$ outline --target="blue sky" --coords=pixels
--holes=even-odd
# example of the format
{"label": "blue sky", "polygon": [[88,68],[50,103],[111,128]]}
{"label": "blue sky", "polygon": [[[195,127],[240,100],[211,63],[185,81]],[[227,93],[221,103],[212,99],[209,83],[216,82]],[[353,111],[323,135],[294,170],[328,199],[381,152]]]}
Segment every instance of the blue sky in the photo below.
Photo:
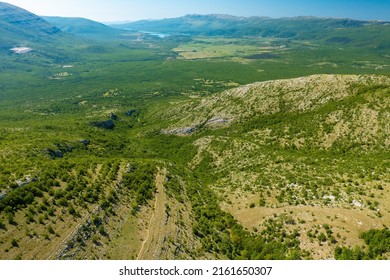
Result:
{"label": "blue sky", "polygon": [[182,16],[186,14],[208,14],[213,13],[237,15],[238,16],[258,16],[281,17],[304,16],[335,17],[343,17],[368,20],[390,20],[390,0],[164,0],[45,0],[2,0],[5,2],[16,5],[39,15],[78,17],[83,17],[99,21],[118,21],[146,19],[156,19]]}

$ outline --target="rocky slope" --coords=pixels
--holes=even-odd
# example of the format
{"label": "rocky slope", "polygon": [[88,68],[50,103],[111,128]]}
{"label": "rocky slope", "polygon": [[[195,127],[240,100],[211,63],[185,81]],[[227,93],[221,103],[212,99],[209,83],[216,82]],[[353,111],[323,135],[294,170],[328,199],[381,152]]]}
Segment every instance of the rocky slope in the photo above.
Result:
{"label": "rocky slope", "polygon": [[[187,102],[175,107],[162,117],[173,119],[173,124],[162,132],[180,135],[190,134],[201,129],[241,125],[250,122],[254,132],[262,134],[264,142],[278,135],[279,139],[287,138],[284,143],[289,145],[296,141],[326,148],[330,148],[339,140],[359,143],[365,146],[372,145],[388,148],[390,144],[388,136],[390,135],[389,92],[390,79],[385,76],[363,75],[316,75],[296,79],[261,82],[243,86],[205,98],[200,98]],[[261,123],[265,121],[274,122],[270,131]],[[295,121],[295,126],[290,121]]]}
{"label": "rocky slope", "polygon": [[197,152],[187,166],[207,179],[207,183],[219,196],[221,208],[230,213],[247,229],[263,236],[275,236],[282,231],[295,235],[301,249],[309,252],[309,258],[320,259],[333,258],[336,246],[352,247],[365,245],[359,237],[362,232],[372,229],[380,229],[383,225],[388,226],[390,209],[389,200],[390,94],[390,79],[384,76],[328,75],[317,75],[295,79],[264,82],[243,86],[208,97],[184,102],[165,114],[173,123],[162,132],[182,136],[192,142]]}

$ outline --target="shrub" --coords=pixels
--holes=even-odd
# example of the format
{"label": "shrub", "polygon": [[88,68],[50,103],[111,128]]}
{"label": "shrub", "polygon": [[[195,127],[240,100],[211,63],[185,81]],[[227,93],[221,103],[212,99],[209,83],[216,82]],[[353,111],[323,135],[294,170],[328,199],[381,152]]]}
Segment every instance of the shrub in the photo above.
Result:
{"label": "shrub", "polygon": [[103,224],[99,225],[98,230],[101,235],[106,236],[107,234],[105,230],[103,225],[101,225]]}
{"label": "shrub", "polygon": [[17,239],[12,239],[11,244],[13,247],[19,247],[19,245],[17,241],[15,240]]}
{"label": "shrub", "polygon": [[326,242],[327,239],[324,233],[320,233],[317,237],[318,241],[321,242]]}
{"label": "shrub", "polygon": [[51,234],[55,234],[55,232],[52,226],[50,225],[49,224],[48,228],[47,228],[49,233]]}
{"label": "shrub", "polygon": [[14,214],[10,212],[9,211],[6,215],[7,220],[9,224],[15,225],[16,223],[14,219]]}

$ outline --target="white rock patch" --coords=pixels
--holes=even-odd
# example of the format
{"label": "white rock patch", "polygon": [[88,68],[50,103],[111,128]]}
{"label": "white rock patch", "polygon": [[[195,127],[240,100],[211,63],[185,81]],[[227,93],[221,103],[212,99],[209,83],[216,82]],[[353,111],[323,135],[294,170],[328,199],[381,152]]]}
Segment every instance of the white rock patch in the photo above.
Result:
{"label": "white rock patch", "polygon": [[21,54],[30,53],[28,52],[32,51],[32,49],[27,47],[18,47],[10,49],[12,51],[17,54]]}

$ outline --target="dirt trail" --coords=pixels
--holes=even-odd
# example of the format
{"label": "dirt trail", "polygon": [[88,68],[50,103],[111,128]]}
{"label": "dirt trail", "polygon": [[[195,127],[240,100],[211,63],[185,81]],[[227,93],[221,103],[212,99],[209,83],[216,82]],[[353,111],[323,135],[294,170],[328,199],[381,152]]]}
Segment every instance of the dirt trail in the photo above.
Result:
{"label": "dirt trail", "polygon": [[165,202],[167,198],[164,189],[164,181],[166,177],[166,170],[164,169],[159,171],[156,177],[156,186],[157,190],[155,195],[154,208],[153,212],[149,221],[147,232],[136,260],[154,259],[158,259],[159,252],[161,248],[161,244],[163,243],[164,234],[162,234],[163,228],[165,224]]}

